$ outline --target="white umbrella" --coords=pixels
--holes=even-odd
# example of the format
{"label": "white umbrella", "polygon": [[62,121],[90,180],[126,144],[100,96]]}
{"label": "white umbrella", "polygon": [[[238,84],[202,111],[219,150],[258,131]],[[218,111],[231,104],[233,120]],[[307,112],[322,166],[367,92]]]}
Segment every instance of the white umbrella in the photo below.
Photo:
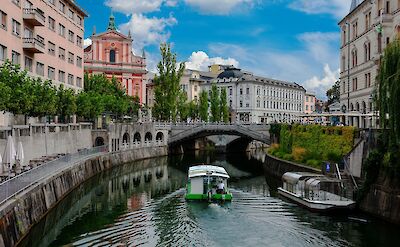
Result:
{"label": "white umbrella", "polygon": [[4,172],[8,172],[10,169],[15,163],[16,156],[16,152],[13,139],[12,136],[8,136],[5,152],[3,158]]}
{"label": "white umbrella", "polygon": [[21,167],[22,168],[24,167],[24,163],[23,165],[24,159],[24,153],[23,146],[21,141],[19,141],[18,144],[16,154],[16,159],[18,160],[19,164]]}

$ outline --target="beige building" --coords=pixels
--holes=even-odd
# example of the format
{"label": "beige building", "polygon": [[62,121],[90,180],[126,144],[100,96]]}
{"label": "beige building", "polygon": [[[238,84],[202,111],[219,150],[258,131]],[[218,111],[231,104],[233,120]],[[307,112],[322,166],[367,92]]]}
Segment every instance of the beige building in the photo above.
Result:
{"label": "beige building", "polygon": [[377,122],[376,119],[377,114],[373,101],[376,83],[376,79],[380,58],[384,49],[390,41],[396,38],[400,30],[400,0],[377,0],[373,1],[367,0],[353,0],[351,4],[350,13],[339,22],[341,30],[341,39],[340,60],[341,66],[340,83],[340,98],[341,108],[345,116],[342,121],[347,124],[356,126],[362,128],[375,127]]}
{"label": "beige building", "polygon": [[[83,50],[84,18],[88,15],[72,0],[2,0],[0,7],[0,63],[3,63],[7,59],[16,64],[20,64],[22,69],[27,70],[30,75],[52,80],[55,85],[63,84],[67,88],[71,88],[77,91],[83,88]],[[0,118],[0,125],[8,125],[7,121],[4,116]]]}
{"label": "beige building", "polygon": [[316,97],[314,93],[307,92],[305,93],[304,102],[304,112],[305,114],[309,114],[313,113],[316,109]]}

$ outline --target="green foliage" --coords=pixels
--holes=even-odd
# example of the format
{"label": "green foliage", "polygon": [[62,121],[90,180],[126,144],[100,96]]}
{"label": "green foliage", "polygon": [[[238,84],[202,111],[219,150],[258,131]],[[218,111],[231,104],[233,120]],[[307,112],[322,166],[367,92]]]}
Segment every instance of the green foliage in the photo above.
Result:
{"label": "green foliage", "polygon": [[211,89],[210,102],[211,120],[211,122],[219,122],[221,119],[220,102],[219,91],[216,85],[217,84],[213,84]]}
{"label": "green foliage", "polygon": [[339,102],[340,98],[340,81],[336,81],[334,85],[328,91],[327,89],[326,95],[328,98],[328,105],[329,105],[335,102]]}
{"label": "green foliage", "polygon": [[189,115],[189,104],[187,101],[187,93],[182,91],[179,95],[178,97],[178,101],[177,108],[179,116],[181,121],[184,121],[188,119]]}
{"label": "green foliage", "polygon": [[224,123],[228,123],[229,121],[229,111],[227,103],[227,92],[225,87],[224,86],[221,90],[220,100],[221,114],[222,120]]}
{"label": "green foliage", "polygon": [[176,58],[176,54],[171,52],[170,44],[163,43],[160,47],[161,56],[162,58],[158,65],[158,69],[159,75],[154,78],[155,86],[155,103],[153,111],[154,115],[157,119],[167,121],[171,120],[175,122],[178,114],[178,105],[179,98],[181,94],[181,89],[179,83],[184,71],[184,63],[180,63],[178,69]]}
{"label": "green foliage", "polygon": [[384,55],[381,60],[380,68],[377,77],[378,83],[377,90],[376,104],[378,108],[380,116],[380,121],[383,128],[388,130],[389,134],[386,136],[388,141],[387,152],[385,156],[384,163],[385,167],[390,167],[397,169],[400,165],[399,155],[400,145],[400,109],[398,105],[400,98],[400,40],[397,39],[390,43],[385,50]]}
{"label": "green foliage", "polygon": [[382,160],[384,157],[384,155],[380,150],[376,149],[372,150],[367,158],[364,162],[363,167],[365,174],[365,181],[361,189],[358,194],[357,199],[359,201],[364,197],[369,190],[371,185],[377,180],[382,164]]}
{"label": "green foliage", "polygon": [[[278,125],[271,125],[270,133],[277,136],[277,131],[280,130],[279,137],[279,151],[275,150],[271,151],[270,153],[275,156],[280,155],[281,158],[285,158],[285,154],[291,154],[291,160],[309,165],[316,168],[320,168],[321,162],[326,161],[340,162],[343,156],[350,152],[353,146],[354,140],[354,133],[355,129],[352,127],[330,127],[315,125],[294,125],[292,126],[282,124]],[[287,159],[290,156],[286,156]]]}
{"label": "green foliage", "polygon": [[78,115],[87,119],[93,119],[98,116],[103,112],[104,112],[104,106],[102,103],[102,96],[99,94],[95,92],[82,92],[78,95],[77,100],[77,106],[78,104],[77,113]]}
{"label": "green foliage", "polygon": [[208,100],[208,93],[206,91],[202,91],[200,95],[199,116],[200,115],[201,120],[205,122],[208,122],[208,107],[209,109]]}
{"label": "green foliage", "polygon": [[29,114],[27,115],[37,117],[42,117],[51,115],[55,115],[57,112],[57,97],[56,90],[54,86],[52,86],[51,81],[42,82],[40,78],[33,81],[32,86],[33,92],[30,92],[34,95],[33,100],[33,104]]}
{"label": "green foliage", "polygon": [[0,81],[0,111],[3,111],[7,110],[7,105],[10,99],[11,95],[11,91],[10,87],[7,86],[4,82]]}
{"label": "green foliage", "polygon": [[70,116],[76,113],[77,109],[76,98],[75,92],[71,89],[65,89],[63,85],[60,85],[60,86],[57,91],[56,95],[57,99],[57,113],[60,117],[61,122],[65,122],[67,116]]}
{"label": "green foliage", "polygon": [[189,117],[194,120],[195,119],[199,118],[199,106],[197,101],[193,101],[189,102]]}

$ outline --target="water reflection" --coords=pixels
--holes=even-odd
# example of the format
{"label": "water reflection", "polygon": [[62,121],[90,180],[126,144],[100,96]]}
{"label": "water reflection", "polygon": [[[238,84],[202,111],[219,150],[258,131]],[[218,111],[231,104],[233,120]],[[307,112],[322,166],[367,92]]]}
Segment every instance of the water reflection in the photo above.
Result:
{"label": "water reflection", "polygon": [[[261,162],[265,157],[265,153],[258,151],[253,153],[224,155],[212,153],[203,153],[148,160],[122,166],[98,175],[72,192],[35,228],[21,246],[57,246],[69,244],[76,246],[385,246],[399,242],[398,228],[375,221],[367,224],[349,221],[347,216],[325,216],[311,213],[277,196],[275,192],[280,180],[263,175],[263,167]],[[211,203],[186,202],[184,198],[187,170],[192,163],[209,163],[224,166],[232,177],[230,187],[234,197],[232,203],[219,204]]]}

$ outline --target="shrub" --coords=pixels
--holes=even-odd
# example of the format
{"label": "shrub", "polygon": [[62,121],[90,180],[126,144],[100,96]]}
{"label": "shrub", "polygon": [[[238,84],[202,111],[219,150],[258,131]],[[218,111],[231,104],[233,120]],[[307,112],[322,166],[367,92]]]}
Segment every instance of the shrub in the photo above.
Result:
{"label": "shrub", "polygon": [[338,163],[342,160],[342,156],[338,153],[333,151],[331,151],[327,153],[327,160],[330,161],[337,163]]}
{"label": "shrub", "polygon": [[306,155],[306,149],[301,147],[294,147],[292,153],[293,158],[296,162],[300,162],[304,161],[304,159]]}
{"label": "shrub", "polygon": [[307,160],[306,164],[309,166],[320,169],[321,167],[321,161],[317,160],[310,159],[312,160]]}
{"label": "shrub", "polygon": [[292,154],[284,154],[282,158],[285,160],[289,161],[293,161],[293,157]]}

